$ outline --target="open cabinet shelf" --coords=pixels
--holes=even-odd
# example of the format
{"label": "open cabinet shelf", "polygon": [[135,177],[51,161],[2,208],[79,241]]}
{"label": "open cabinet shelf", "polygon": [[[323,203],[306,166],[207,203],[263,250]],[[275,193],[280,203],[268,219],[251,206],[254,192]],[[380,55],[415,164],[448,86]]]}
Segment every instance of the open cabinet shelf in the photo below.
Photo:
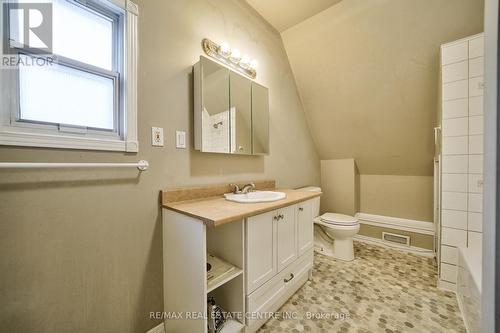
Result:
{"label": "open cabinet shelf", "polygon": [[[210,280],[207,276],[207,294],[229,281],[242,274],[243,270],[217,257],[212,255],[207,255],[212,257],[211,263],[212,265],[211,270],[207,274],[210,278]],[[210,275],[211,272],[216,275]]]}

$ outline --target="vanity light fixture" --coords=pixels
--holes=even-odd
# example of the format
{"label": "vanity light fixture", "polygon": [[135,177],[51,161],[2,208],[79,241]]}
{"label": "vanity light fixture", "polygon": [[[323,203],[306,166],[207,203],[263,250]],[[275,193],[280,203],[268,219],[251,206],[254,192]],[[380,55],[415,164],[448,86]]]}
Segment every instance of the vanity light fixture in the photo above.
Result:
{"label": "vanity light fixture", "polygon": [[206,38],[202,42],[202,46],[205,53],[209,56],[254,79],[255,79],[257,74],[256,70],[258,65],[258,63],[256,59],[251,60],[249,56],[245,54],[243,56],[238,49],[231,49],[227,43],[223,43],[220,45]]}

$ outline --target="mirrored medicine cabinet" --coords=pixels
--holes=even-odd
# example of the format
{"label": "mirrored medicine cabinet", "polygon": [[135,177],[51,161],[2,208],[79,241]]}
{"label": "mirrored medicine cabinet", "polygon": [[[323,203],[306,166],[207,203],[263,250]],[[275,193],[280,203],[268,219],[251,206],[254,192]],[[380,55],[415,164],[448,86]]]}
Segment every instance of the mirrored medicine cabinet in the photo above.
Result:
{"label": "mirrored medicine cabinet", "polygon": [[236,72],[223,65],[201,56],[199,62],[194,65],[194,133],[195,149],[204,152],[249,155],[264,155],[269,154],[269,94],[267,88]]}

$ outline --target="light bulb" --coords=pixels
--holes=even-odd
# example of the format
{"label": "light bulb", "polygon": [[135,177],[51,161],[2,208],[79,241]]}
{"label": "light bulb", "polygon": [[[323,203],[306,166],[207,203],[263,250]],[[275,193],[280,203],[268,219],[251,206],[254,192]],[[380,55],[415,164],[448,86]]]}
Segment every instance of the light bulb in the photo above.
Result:
{"label": "light bulb", "polygon": [[220,52],[220,53],[225,54],[229,53],[230,49],[230,47],[228,43],[225,42],[221,44],[219,48]]}
{"label": "light bulb", "polygon": [[231,53],[231,58],[237,61],[239,61],[241,56],[241,54],[239,50],[237,49],[233,49]]}
{"label": "light bulb", "polygon": [[254,69],[257,69],[258,65],[258,61],[255,59],[253,59],[250,63],[250,67]]}
{"label": "light bulb", "polygon": [[250,57],[247,55],[243,55],[240,62],[243,65],[248,66],[250,63]]}

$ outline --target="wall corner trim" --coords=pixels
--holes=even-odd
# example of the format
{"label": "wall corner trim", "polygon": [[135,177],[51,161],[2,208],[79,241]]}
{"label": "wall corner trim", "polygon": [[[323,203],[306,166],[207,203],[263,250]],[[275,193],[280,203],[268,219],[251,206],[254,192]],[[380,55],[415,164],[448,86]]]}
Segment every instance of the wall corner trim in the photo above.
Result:
{"label": "wall corner trim", "polygon": [[162,323],[151,329],[146,332],[147,333],[164,333],[166,332],[164,323],[162,321]]}
{"label": "wall corner trim", "polygon": [[433,222],[407,219],[395,217],[376,215],[359,212],[356,216],[361,224],[366,224],[380,227],[396,229],[411,232],[429,235],[435,235],[435,227]]}

